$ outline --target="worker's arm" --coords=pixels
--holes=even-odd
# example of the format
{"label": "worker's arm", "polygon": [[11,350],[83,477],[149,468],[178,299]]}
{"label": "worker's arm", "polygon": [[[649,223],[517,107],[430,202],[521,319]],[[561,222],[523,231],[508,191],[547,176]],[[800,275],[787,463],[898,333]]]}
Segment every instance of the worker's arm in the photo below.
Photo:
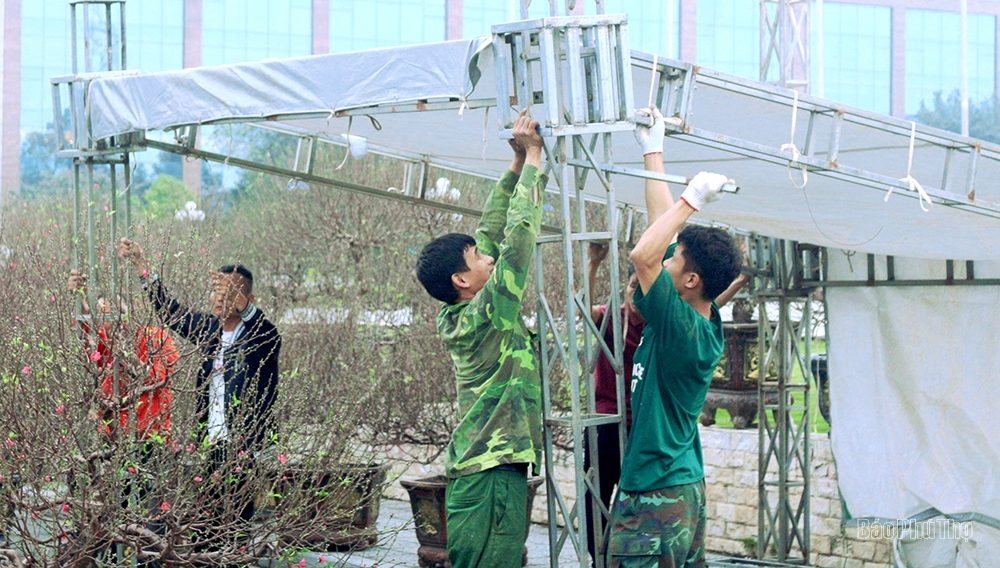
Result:
{"label": "worker's arm", "polygon": [[636,270],[641,290],[646,294],[663,270],[663,257],[680,228],[694,212],[698,211],[706,203],[717,200],[722,186],[728,181],[727,177],[720,174],[701,172],[691,180],[680,199],[664,214],[649,225],[630,255]]}
{"label": "worker's arm", "polygon": [[[653,122],[651,126],[637,125],[634,133],[643,153],[644,167],[647,172],[664,173],[663,162],[663,147],[665,128],[663,116],[658,108],[654,107],[644,112],[653,116]],[[646,178],[645,183],[645,199],[649,224],[651,224],[673,206],[674,202],[667,182]]]}
{"label": "worker's arm", "polygon": [[[479,252],[496,258],[499,253],[499,248],[506,225],[508,209],[523,167],[526,157],[526,151],[522,144],[515,139],[511,139],[509,143],[514,152],[514,156],[508,170],[497,183],[487,199],[480,222],[477,227],[475,238]],[[523,110],[519,116],[525,115]]]}

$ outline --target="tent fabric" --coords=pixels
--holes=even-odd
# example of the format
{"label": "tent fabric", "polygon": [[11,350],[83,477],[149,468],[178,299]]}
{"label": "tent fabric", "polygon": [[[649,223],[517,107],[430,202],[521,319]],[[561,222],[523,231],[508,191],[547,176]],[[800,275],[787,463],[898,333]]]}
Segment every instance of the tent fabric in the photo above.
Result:
{"label": "tent fabric", "polygon": [[[828,288],[830,390],[832,421],[831,438],[841,492],[853,518],[909,519],[933,508],[945,514],[978,513],[1000,521],[1000,406],[996,392],[1000,363],[1000,323],[989,308],[1000,303],[1000,286],[941,286],[937,287],[877,287]],[[896,263],[896,278],[932,278],[943,272],[943,263],[901,258]],[[833,250],[830,261],[831,278],[846,280],[864,279],[867,266]],[[976,274],[995,278],[1000,272],[1000,263],[977,263]]]}
{"label": "tent fabric", "polygon": [[[89,90],[93,137],[100,138],[129,131],[158,129],[230,119],[266,119],[268,128],[341,141],[347,131],[368,138],[369,144],[435,160],[444,160],[498,176],[509,161],[509,148],[495,135],[499,129],[496,106],[494,58],[489,38],[457,41],[130,76],[94,79]],[[1000,259],[1000,204],[994,217],[940,204],[922,212],[915,193],[898,189],[885,201],[888,186],[866,185],[818,170],[811,172],[806,188],[798,189],[789,177],[788,163],[739,153],[715,140],[734,139],[776,150],[790,141],[792,110],[790,91],[661,58],[659,62],[695,72],[698,88],[691,97],[690,131],[668,135],[664,151],[666,172],[690,177],[702,170],[722,172],[737,181],[742,190],[700,211],[698,219],[781,238],[878,254],[970,260]],[[909,123],[897,120],[892,129],[868,119],[843,122],[837,167],[849,167],[897,180],[910,173],[927,188],[947,187],[953,196],[966,185],[969,141],[940,130],[933,134],[956,148],[947,152],[941,144],[917,142],[909,171]],[[1000,150],[986,145],[975,169],[977,203],[1000,203]],[[642,154],[629,131],[612,134],[615,165],[642,169]],[[643,179],[611,174],[619,203],[639,209],[644,207]],[[650,56],[633,51],[633,81],[636,100],[646,102],[651,78]],[[799,98],[795,144],[804,147],[808,107],[835,109],[843,106],[804,95]],[[814,116],[815,158],[823,158],[837,112],[823,112]],[[398,111],[395,104],[467,99],[487,108]],[[333,116],[334,111],[377,107],[381,131],[366,121]],[[589,176],[585,191],[602,199],[605,191],[596,176]]]}
{"label": "tent fabric", "polygon": [[478,52],[487,45],[487,38],[474,39],[345,53],[196,68],[95,81],[90,89],[93,137],[100,139],[137,130],[164,129],[178,125],[203,123],[221,119],[266,117],[304,113],[329,113],[362,107],[437,98],[464,98],[471,92],[476,74],[467,68]]}

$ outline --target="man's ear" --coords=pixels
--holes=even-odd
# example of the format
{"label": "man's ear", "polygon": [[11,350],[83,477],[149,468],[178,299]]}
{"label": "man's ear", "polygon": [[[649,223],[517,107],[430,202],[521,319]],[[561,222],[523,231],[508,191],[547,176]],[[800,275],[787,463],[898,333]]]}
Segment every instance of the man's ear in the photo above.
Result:
{"label": "man's ear", "polygon": [[459,289],[465,289],[470,287],[470,283],[467,280],[462,273],[455,273],[451,276],[451,280],[454,286]]}
{"label": "man's ear", "polygon": [[247,296],[247,298],[249,303],[253,303],[255,298],[255,297],[252,293]]}
{"label": "man's ear", "polygon": [[684,275],[684,279],[683,283],[685,287],[690,290],[693,290],[699,287],[702,282],[700,275],[695,272],[689,272]]}

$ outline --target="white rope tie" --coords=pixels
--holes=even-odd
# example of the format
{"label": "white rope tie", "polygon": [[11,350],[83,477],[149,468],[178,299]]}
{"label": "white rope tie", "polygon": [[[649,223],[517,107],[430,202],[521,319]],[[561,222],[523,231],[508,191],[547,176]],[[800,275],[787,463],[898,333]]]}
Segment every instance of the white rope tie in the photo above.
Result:
{"label": "white rope tie", "polygon": [[485,109],[483,125],[482,138],[482,147],[481,158],[484,162],[486,159],[486,152],[488,145],[488,133],[489,111],[490,107],[486,106]]}
{"label": "white rope tie", "polygon": [[348,116],[349,119],[347,131],[345,138],[347,145],[345,148],[345,155],[342,161],[335,169],[335,171],[341,170],[346,163],[350,155],[350,134],[353,120],[353,116]]}
{"label": "white rope tie", "polygon": [[[912,164],[914,152],[915,136],[915,122],[911,121],[911,131],[909,145],[909,152],[907,173],[906,177],[899,179],[902,181],[908,183],[910,191],[917,192],[920,206],[924,212],[928,212],[932,208],[933,204],[929,196],[918,181],[912,177]],[[890,186],[884,200],[886,203],[894,191],[894,187]],[[925,200],[927,205],[925,207]]]}
{"label": "white rope tie", "polygon": [[792,175],[791,167],[793,163],[797,163],[801,155],[801,151],[797,147],[794,142],[797,124],[798,98],[799,92],[793,90],[793,105],[791,123],[790,142],[781,146],[779,151],[783,153],[787,151],[791,151],[791,159],[786,167],[788,172],[789,181],[798,189],[804,189],[808,182],[808,173],[805,165],[801,165],[802,179],[802,184],[800,185],[796,182]]}
{"label": "white rope tie", "polygon": [[653,105],[653,100],[655,89],[657,82],[657,73],[658,55],[654,53],[652,67],[651,82],[649,91],[649,95],[647,108],[652,109]]}

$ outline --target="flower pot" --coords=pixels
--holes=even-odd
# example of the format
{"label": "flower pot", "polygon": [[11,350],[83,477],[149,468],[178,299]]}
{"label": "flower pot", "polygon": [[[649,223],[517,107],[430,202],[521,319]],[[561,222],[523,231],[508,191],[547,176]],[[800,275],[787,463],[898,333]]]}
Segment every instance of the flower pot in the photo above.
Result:
{"label": "flower pot", "polygon": [[360,465],[346,464],[339,467],[322,471],[299,468],[287,469],[279,486],[281,495],[289,495],[300,491],[301,499],[294,501],[286,497],[278,500],[275,507],[280,510],[283,505],[280,501],[286,501],[286,506],[293,507],[303,522],[298,524],[305,527],[287,532],[282,539],[286,544],[304,545],[315,551],[361,550],[377,543],[379,534],[376,527],[383,485],[387,476],[388,467],[383,465]]}
{"label": "flower pot", "polygon": [[[754,323],[724,323],[725,348],[710,385],[699,421],[704,426],[714,425],[717,408],[727,409],[735,428],[742,429],[752,425],[758,413],[758,392],[759,358],[757,352],[758,325]],[[770,391],[765,394],[765,404],[777,404],[778,400],[776,391]]]}
{"label": "flower pot", "polygon": [[[451,568],[447,555],[447,537],[445,495],[447,479],[444,475],[414,480],[401,480],[401,484],[409,494],[419,546],[418,550],[419,564],[420,568]],[[526,537],[530,526],[533,501],[538,488],[545,480],[541,477],[528,477],[527,521],[525,529]],[[527,548],[525,547],[522,559],[522,565],[527,565]]]}

